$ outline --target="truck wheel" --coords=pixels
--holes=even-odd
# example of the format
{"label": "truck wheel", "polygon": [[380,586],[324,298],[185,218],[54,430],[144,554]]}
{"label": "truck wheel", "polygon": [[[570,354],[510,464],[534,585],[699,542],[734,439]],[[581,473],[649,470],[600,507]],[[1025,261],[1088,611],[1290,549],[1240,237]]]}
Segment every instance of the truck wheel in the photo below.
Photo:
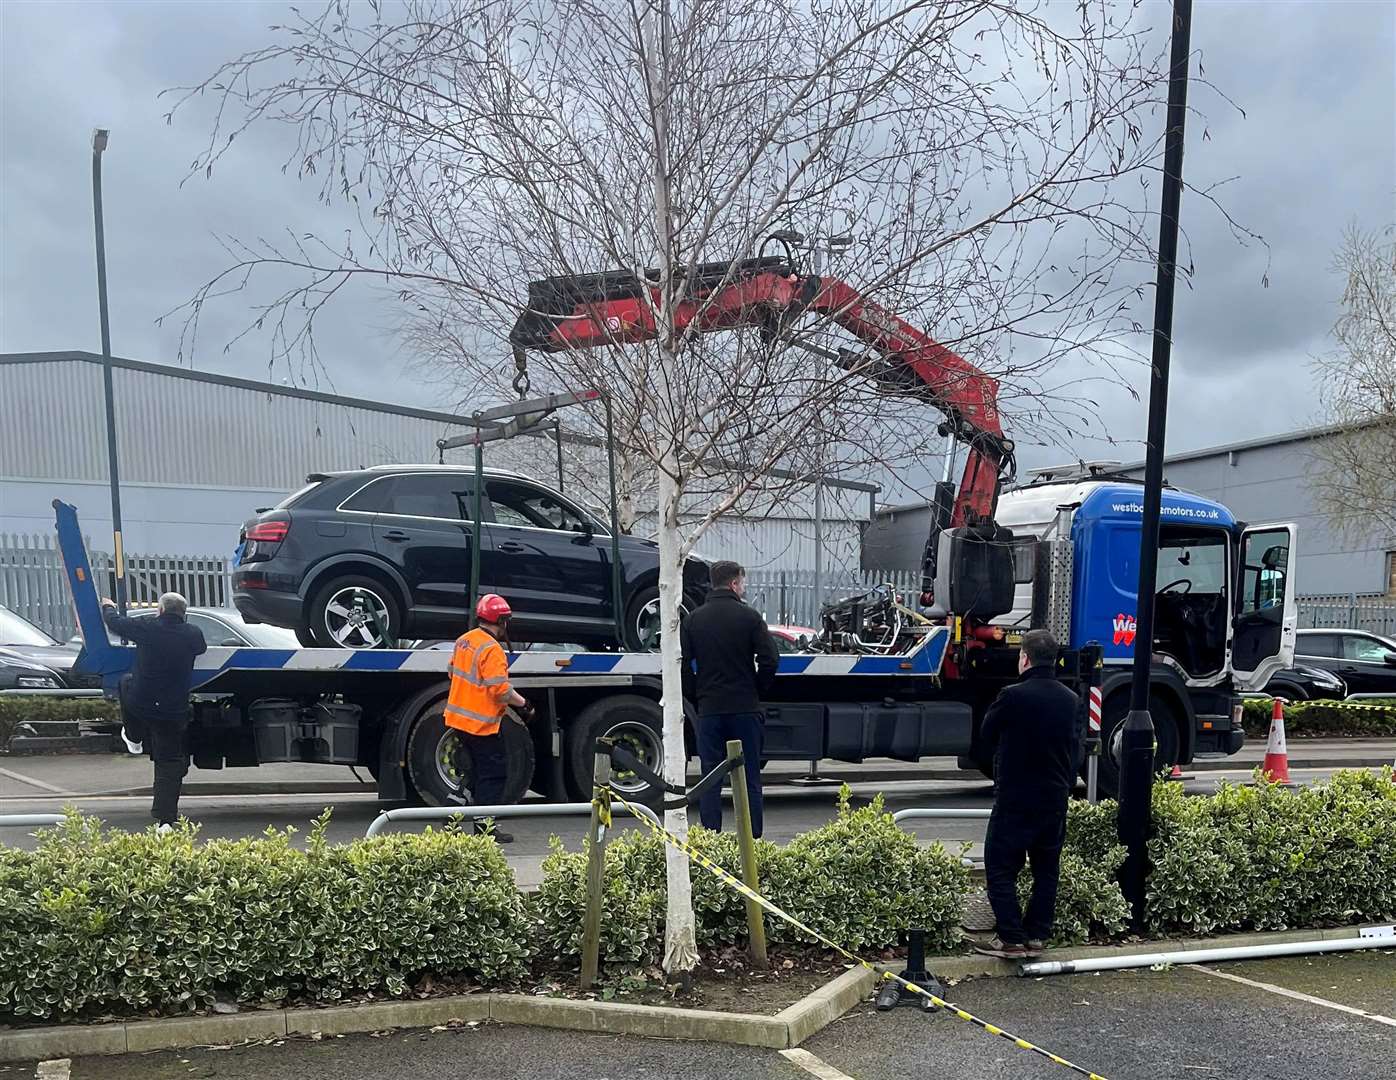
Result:
{"label": "truck wheel", "polygon": [[[1117,798],[1119,789],[1120,775],[1119,767],[1122,726],[1129,710],[1129,693],[1113,695],[1106,703],[1102,719],[1102,750],[1098,773],[1098,792],[1101,798]],[[1170,768],[1178,763],[1180,742],[1178,723],[1174,708],[1159,696],[1153,695],[1150,699],[1150,711],[1155,727],[1156,746],[1154,760],[1154,772]],[[1086,775],[1086,763],[1083,758],[1081,777]]]}
{"label": "truck wheel", "polygon": [[[578,801],[591,801],[595,739],[608,736],[627,749],[654,771],[663,774],[662,710],[656,701],[637,695],[617,695],[598,700],[587,706],[573,719],[566,732],[567,751],[565,775],[571,796]],[[633,774],[612,771],[612,783],[616,790],[628,796],[646,789],[647,785]]]}
{"label": "truck wheel", "polygon": [[306,616],[309,636],[318,647],[359,649],[385,647],[384,636],[379,627],[386,627],[388,637],[397,638],[402,624],[397,601],[391,590],[375,579],[360,575],[351,575],[334,578],[319,588],[307,607]]}
{"label": "truck wheel", "polygon": [[[454,764],[458,733],[445,725],[439,702],[423,710],[409,737],[407,748],[408,776],[422,802],[430,806],[448,806],[460,780]],[[500,736],[504,741],[507,775],[502,801],[506,804],[517,803],[525,796],[532,782],[535,758],[532,736],[525,727],[510,718],[501,723]],[[466,776],[466,788],[471,788],[471,778]]]}

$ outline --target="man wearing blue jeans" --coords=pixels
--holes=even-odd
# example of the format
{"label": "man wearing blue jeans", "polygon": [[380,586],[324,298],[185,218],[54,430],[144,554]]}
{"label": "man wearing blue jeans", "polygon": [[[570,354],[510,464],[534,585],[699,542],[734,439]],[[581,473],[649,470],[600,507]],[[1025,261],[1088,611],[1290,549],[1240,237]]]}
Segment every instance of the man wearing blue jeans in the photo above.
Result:
{"label": "man wearing blue jeans", "polygon": [[[682,669],[685,697],[696,703],[698,714],[698,748],[704,774],[726,759],[726,741],[741,740],[754,836],[762,836],[761,768],[764,718],[760,705],[760,695],[771,683],[778,667],[778,653],[760,614],[743,603],[746,584],[744,568],[732,561],[717,561],[711,569],[711,591],[705,603],[681,624]],[[715,787],[704,794],[700,802],[700,819],[703,827],[720,832],[722,823],[721,790]]]}

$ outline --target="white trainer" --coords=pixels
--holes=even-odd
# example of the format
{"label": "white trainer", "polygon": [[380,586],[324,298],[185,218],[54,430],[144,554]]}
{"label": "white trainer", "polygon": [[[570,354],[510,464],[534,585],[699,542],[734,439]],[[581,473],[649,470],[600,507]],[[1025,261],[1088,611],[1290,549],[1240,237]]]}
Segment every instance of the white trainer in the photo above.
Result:
{"label": "white trainer", "polygon": [[140,755],[144,753],[142,742],[136,742],[131,740],[127,735],[125,728],[123,727],[120,732],[121,738],[127,748],[129,753],[133,755]]}
{"label": "white trainer", "polygon": [[166,836],[173,832],[173,826],[168,823],[162,823],[157,827],[156,832],[158,836]]}

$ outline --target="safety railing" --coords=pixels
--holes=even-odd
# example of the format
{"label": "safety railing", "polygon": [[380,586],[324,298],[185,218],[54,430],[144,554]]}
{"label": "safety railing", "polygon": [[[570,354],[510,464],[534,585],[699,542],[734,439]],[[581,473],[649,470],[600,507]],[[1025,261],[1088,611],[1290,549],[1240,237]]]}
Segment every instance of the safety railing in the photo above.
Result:
{"label": "safety railing", "polygon": [[[365,837],[376,836],[391,823],[409,821],[448,821],[458,817],[472,819],[486,818],[574,816],[589,816],[592,810],[592,803],[529,803],[525,804],[397,808],[383,811],[368,825]],[[647,807],[636,805],[616,808],[622,812],[628,811],[647,818],[656,826],[660,823],[657,815]]]}

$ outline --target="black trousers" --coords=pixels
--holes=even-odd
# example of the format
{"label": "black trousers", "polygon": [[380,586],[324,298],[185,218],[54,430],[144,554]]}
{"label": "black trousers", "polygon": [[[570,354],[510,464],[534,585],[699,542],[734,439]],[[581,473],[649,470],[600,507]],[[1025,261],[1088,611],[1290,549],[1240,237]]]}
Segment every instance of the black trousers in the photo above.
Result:
{"label": "black trousers", "polygon": [[[763,812],[761,774],[761,762],[764,737],[762,713],[721,713],[700,715],[697,738],[702,769],[705,774],[725,760],[727,739],[741,740],[753,835],[759,839],[763,833]],[[705,792],[700,800],[700,821],[705,828],[715,831],[722,829],[721,785]]]}
{"label": "black trousers", "polygon": [[472,805],[501,805],[507,778],[507,761],[504,749],[502,733],[479,735],[456,730],[457,738],[455,764],[462,795],[466,793],[465,777],[470,776],[469,800]]}
{"label": "black trousers", "polygon": [[129,738],[142,744],[154,763],[152,815],[160,824],[173,824],[178,817],[178,803],[189,762],[188,737],[189,712],[145,711],[128,706],[123,711],[123,725]]}
{"label": "black trousers", "polygon": [[[1028,809],[996,805],[990,818],[985,844],[985,867],[988,896],[995,915],[998,937],[1006,943],[1021,944],[1029,940],[1045,940],[1049,937],[1054,916],[1066,822],[1066,806]],[[1033,885],[1026,913],[1020,910],[1015,885],[1026,858],[1031,868]]]}

